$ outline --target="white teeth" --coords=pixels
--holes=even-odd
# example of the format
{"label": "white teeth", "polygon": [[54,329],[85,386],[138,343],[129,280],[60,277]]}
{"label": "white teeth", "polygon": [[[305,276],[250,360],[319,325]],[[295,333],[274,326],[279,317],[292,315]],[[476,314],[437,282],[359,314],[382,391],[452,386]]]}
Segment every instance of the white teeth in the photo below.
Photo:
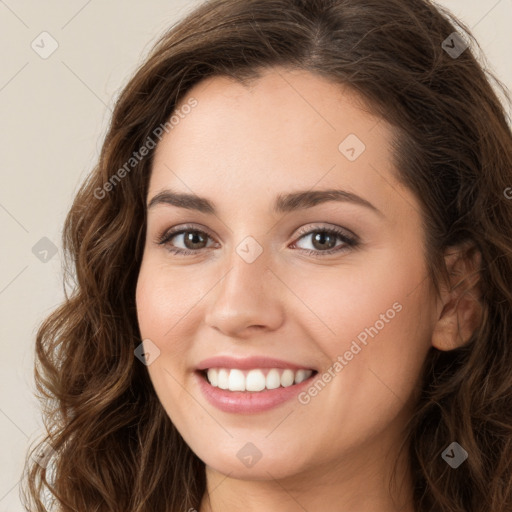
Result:
{"label": "white teeth", "polygon": [[222,389],[228,389],[229,385],[229,372],[225,369],[220,369],[218,372],[218,387]]}
{"label": "white teeth", "polygon": [[245,391],[245,378],[242,370],[232,369],[229,374],[229,382],[228,389],[232,391]]}
{"label": "white teeth", "polygon": [[218,375],[218,370],[213,368],[208,371],[208,378],[211,384],[216,387],[218,386],[218,380],[219,382]]}
{"label": "white teeth", "polygon": [[266,378],[260,370],[254,369],[256,370],[250,370],[245,380],[245,390],[253,392],[260,391],[264,389],[266,385]]}
{"label": "white teeth", "polygon": [[281,384],[279,371],[276,369],[271,369],[268,373],[266,377],[266,388],[269,389],[274,389],[279,388]]}
{"label": "white teeth", "polygon": [[294,381],[294,373],[291,369],[287,369],[285,370],[284,370],[281,376],[281,386],[286,387],[293,385]]}
{"label": "white teeth", "polygon": [[268,370],[256,369],[245,371],[238,369],[211,368],[207,370],[207,376],[208,380],[212,386],[231,391],[241,391],[258,392],[266,389],[270,390],[280,387],[288,387],[294,384],[298,384],[309,378],[313,372],[312,370],[301,369],[296,371],[289,369],[281,369],[273,368]]}
{"label": "white teeth", "polygon": [[311,372],[308,373],[308,370],[304,370],[300,369],[302,370],[298,370],[295,375],[295,384],[297,384],[304,381],[305,380],[311,375]]}

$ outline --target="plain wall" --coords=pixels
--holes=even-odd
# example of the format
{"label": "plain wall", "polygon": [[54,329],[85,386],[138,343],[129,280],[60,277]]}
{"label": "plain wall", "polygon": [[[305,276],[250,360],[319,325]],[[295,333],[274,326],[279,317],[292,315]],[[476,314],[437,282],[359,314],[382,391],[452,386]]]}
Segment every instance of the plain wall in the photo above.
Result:
{"label": "plain wall", "polygon": [[[85,0],[51,0],[46,2],[8,0],[0,3],[0,43],[3,49],[0,73],[1,160],[0,219],[2,238],[0,285],[0,336],[2,351],[0,362],[0,512],[19,512],[23,510],[18,496],[19,482],[28,445],[40,437],[43,431],[39,405],[34,396],[33,374],[35,333],[40,323],[63,299],[60,238],[64,219],[76,190],[97,159],[115,97],[160,34],[200,2],[196,0],[103,1]],[[446,6],[472,29],[487,58],[485,65],[495,72],[508,88],[512,90],[512,67],[510,61],[512,42],[512,0],[443,0],[440,4]],[[38,36],[45,31],[58,42],[58,49],[45,60],[32,47],[32,41],[40,53],[51,50],[51,40],[46,36]],[[53,245],[57,252],[52,256]]]}

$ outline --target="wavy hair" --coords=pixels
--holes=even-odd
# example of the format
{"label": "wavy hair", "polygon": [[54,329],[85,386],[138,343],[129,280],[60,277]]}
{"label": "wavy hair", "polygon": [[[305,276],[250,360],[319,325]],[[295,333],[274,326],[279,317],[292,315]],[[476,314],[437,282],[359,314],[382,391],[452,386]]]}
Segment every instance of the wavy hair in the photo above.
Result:
{"label": "wavy hair", "polygon": [[[448,273],[442,256],[447,248],[466,242],[481,253],[482,324],[462,347],[444,352],[431,348],[422,370],[422,389],[404,440],[412,468],[415,512],[510,512],[512,505],[512,239],[512,134],[498,88],[510,105],[509,90],[475,57],[474,48],[481,49],[468,28],[443,8],[427,0],[209,0],[163,34],[118,97],[97,164],[79,189],[65,222],[63,234],[65,292],[64,302],[39,326],[36,338],[35,383],[42,406],[46,437],[26,455],[23,496],[27,510],[42,512],[52,505],[61,512],[175,512],[198,508],[206,488],[205,465],[184,442],[157,398],[146,369],[133,354],[141,339],[136,316],[135,291],[145,235],[145,202],[154,151],[127,169],[126,164],[159,127],[168,122],[188,90],[207,76],[230,76],[244,84],[258,77],[261,70],[275,65],[304,70],[357,91],[371,109],[394,127],[392,149],[397,178],[419,198],[428,244],[425,256],[434,286]],[[450,469],[440,454],[455,439],[469,452],[469,458],[457,470]],[[471,44],[458,57],[448,52],[463,40],[453,38],[456,31]],[[45,464],[35,461],[43,453]]]}

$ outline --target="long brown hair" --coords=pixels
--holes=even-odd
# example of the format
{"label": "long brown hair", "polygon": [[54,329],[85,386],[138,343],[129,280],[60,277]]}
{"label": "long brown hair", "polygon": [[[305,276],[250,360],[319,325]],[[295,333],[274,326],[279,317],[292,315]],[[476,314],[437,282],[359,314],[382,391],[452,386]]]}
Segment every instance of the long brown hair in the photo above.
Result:
{"label": "long brown hair", "polygon": [[[154,391],[145,366],[133,354],[141,339],[136,319],[135,290],[145,234],[145,202],[154,151],[143,158],[133,157],[169,120],[190,87],[210,75],[229,75],[245,84],[271,65],[302,69],[356,90],[371,108],[394,127],[393,151],[397,176],[420,200],[429,249],[425,257],[434,283],[447,274],[442,255],[446,248],[466,241],[481,252],[482,325],[462,348],[444,352],[432,348],[425,361],[422,393],[409,426],[407,441],[413,476],[416,512],[509,512],[512,507],[512,261],[512,133],[494,85],[510,100],[507,89],[489,71],[483,70],[473,52],[479,46],[466,26],[427,0],[209,0],[165,33],[124,89],[117,101],[97,165],[79,190],[64,225],[63,242],[66,259],[65,281],[72,287],[63,304],[41,324],[37,334],[35,380],[44,411],[47,437],[27,455],[24,497],[30,510],[44,512],[48,489],[60,511],[175,512],[198,508],[206,487],[204,464],[188,447],[167,416]],[[470,457],[454,471],[440,455],[454,439],[466,449]],[[456,31],[473,44],[456,56],[449,49],[462,49]],[[36,455],[49,446],[45,464],[35,461]]]}

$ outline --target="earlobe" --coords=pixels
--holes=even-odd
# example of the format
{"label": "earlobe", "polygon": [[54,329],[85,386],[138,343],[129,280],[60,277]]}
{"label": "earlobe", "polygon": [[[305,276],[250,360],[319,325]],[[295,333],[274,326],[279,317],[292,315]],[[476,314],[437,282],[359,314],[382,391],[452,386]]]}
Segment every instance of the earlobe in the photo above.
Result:
{"label": "earlobe", "polygon": [[449,277],[449,283],[444,283],[444,287],[440,301],[440,312],[432,336],[432,344],[435,348],[445,351],[457,348],[465,344],[481,324],[483,309],[481,301],[481,254],[475,247],[466,245],[448,249],[445,254],[445,262]]}

